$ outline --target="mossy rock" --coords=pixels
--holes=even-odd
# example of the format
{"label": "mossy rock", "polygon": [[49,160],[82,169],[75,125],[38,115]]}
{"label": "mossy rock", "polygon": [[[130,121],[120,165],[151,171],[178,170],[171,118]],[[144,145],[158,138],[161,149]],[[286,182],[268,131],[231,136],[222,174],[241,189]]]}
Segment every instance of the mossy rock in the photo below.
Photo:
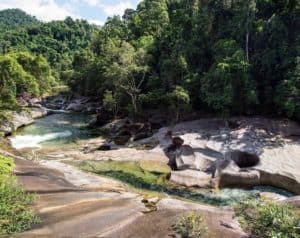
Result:
{"label": "mossy rock", "polygon": [[142,169],[153,173],[160,173],[169,174],[171,172],[171,168],[166,164],[162,162],[156,161],[152,161],[146,160],[144,161],[140,161],[139,164]]}

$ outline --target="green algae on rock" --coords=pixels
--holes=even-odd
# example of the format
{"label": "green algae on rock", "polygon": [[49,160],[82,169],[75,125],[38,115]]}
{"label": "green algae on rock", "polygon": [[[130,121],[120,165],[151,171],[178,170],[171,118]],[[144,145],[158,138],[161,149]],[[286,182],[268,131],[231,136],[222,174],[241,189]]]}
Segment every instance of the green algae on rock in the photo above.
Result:
{"label": "green algae on rock", "polygon": [[236,203],[243,199],[254,197],[257,195],[251,192],[238,193],[234,193],[233,196],[223,196],[222,190],[220,194],[207,190],[196,190],[194,189],[176,185],[168,180],[169,170],[167,165],[154,161],[97,161],[87,160],[85,161],[69,161],[68,163],[76,166],[85,171],[91,172],[103,176],[111,177],[121,181],[129,185],[135,189],[141,190],[141,192],[157,192],[162,194],[160,195],[171,195],[180,198],[217,206],[228,206]]}

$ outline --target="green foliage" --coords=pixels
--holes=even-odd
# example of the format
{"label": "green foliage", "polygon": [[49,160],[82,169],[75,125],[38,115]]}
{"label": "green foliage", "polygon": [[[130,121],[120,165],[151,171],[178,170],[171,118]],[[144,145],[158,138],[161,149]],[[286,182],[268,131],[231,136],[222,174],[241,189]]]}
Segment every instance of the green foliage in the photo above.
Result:
{"label": "green foliage", "polygon": [[184,215],[178,220],[174,226],[174,230],[179,234],[180,234],[182,238],[200,238],[207,234],[207,227],[206,227],[204,219],[200,213],[195,212],[191,212],[189,213]]}
{"label": "green foliage", "polygon": [[14,176],[11,176],[11,173],[15,166],[13,160],[13,159],[0,155],[0,236],[23,231],[29,228],[34,223],[38,221],[38,219],[33,212],[29,207],[33,203],[34,196],[28,194],[24,192],[22,188],[18,185],[16,180]]}
{"label": "green foliage", "polygon": [[24,12],[18,9],[8,9],[0,12],[0,28],[5,29],[10,29],[19,27],[32,26],[39,24],[39,21],[34,17],[28,15]]}
{"label": "green foliage", "polygon": [[170,93],[169,92],[168,97],[170,101],[170,105],[171,109],[174,109],[171,111],[175,111],[176,113],[175,119],[177,123],[179,116],[180,111],[184,111],[185,110],[185,106],[189,104],[190,102],[190,98],[188,93],[185,89],[180,86],[176,86],[174,90]]}
{"label": "green foliage", "polygon": [[2,155],[0,155],[0,180],[5,176],[9,175],[9,173],[13,171],[14,167],[15,167],[13,159]]}
{"label": "green foliage", "polygon": [[278,204],[274,202],[260,199],[256,200],[248,200],[241,203],[235,207],[235,212],[238,217],[240,222],[245,230],[253,235],[256,235],[263,238],[298,238],[300,234],[299,232],[300,220],[292,207],[288,205]]}
{"label": "green foliage", "polygon": [[114,96],[112,92],[113,91],[106,90],[104,94],[103,101],[102,103],[105,110],[114,114],[115,115],[117,114],[118,108],[118,102],[116,98]]}
{"label": "green foliage", "polygon": [[84,20],[74,20],[69,17],[62,21],[54,21],[47,23],[40,22],[35,18],[17,9],[10,9],[8,10],[0,11],[0,53],[4,54],[13,51],[28,51],[37,55],[41,55],[47,59],[56,75],[56,77],[63,76],[63,72],[71,69],[73,57],[75,53],[87,47],[91,39],[93,32],[97,30],[96,26],[88,24],[88,22]]}
{"label": "green foliage", "polygon": [[[272,113],[283,114],[293,118],[299,115],[299,92],[297,57],[299,57],[299,28],[297,23],[299,19],[299,4],[280,4],[274,1],[254,0],[217,1],[213,0],[205,1],[188,0],[168,1],[146,0],[140,2],[136,10],[130,9],[126,10],[122,20],[118,17],[109,18],[105,25],[96,34],[88,50],[91,56],[83,68],[78,68],[74,71],[72,85],[78,85],[77,91],[82,91],[82,84],[87,85],[88,91],[92,94],[103,97],[105,90],[109,90],[121,97],[121,110],[129,106],[136,112],[140,107],[144,110],[156,108],[164,111],[169,108],[176,112],[178,108],[174,102],[175,87],[180,87],[190,99],[183,103],[192,105],[195,110],[203,107],[224,115],[239,114]],[[84,54],[78,57],[86,59]],[[273,110],[276,105],[277,111]],[[130,96],[128,100],[126,94]]]}
{"label": "green foliage", "polygon": [[[190,98],[184,102],[184,108],[189,107],[195,109],[208,109],[224,116],[246,114],[256,114],[281,115],[300,119],[299,98],[299,59],[300,52],[299,1],[238,0],[230,1],[209,0],[205,1],[191,0],[143,0],[138,4],[137,9],[126,9],[122,18],[118,16],[109,17],[103,27],[98,28],[82,20],[75,20],[68,18],[63,21],[54,21],[47,23],[36,22],[34,18],[30,19],[19,11],[15,15],[25,19],[23,24],[12,16],[14,11],[9,12],[6,20],[7,12],[0,12],[0,53],[27,51],[45,57],[50,64],[56,77],[69,85],[72,90],[85,95],[98,96],[102,101],[108,89],[117,99],[120,112],[132,111],[135,115],[147,109],[172,110],[177,114],[183,107],[173,102],[176,86]],[[38,79],[47,77],[49,69],[43,67],[43,60],[38,60],[38,70],[30,71],[26,81],[31,81],[30,75]],[[15,85],[7,80],[9,91],[14,91]],[[4,91],[3,95],[10,101],[11,94]],[[26,66],[18,61],[27,73]],[[40,93],[44,92],[44,87],[39,87]],[[31,69],[34,64],[27,64]],[[37,91],[33,86],[32,92]]]}
{"label": "green foliage", "polygon": [[170,171],[168,166],[164,164],[160,163],[152,162],[146,163],[148,162],[138,162],[126,161],[122,162],[112,161],[87,161],[79,164],[79,167],[84,170],[102,175],[109,176],[129,184],[136,188],[153,190],[157,190],[162,189],[167,182],[166,177]]}
{"label": "green foliage", "polygon": [[279,113],[284,113],[290,117],[295,116],[299,119],[300,113],[300,61],[300,57],[297,57],[295,61],[295,67],[288,74],[287,78],[278,85],[277,90],[277,95],[275,99],[276,104],[279,108]]}
{"label": "green foliage", "polygon": [[16,107],[17,101],[17,97],[23,95],[35,96],[39,96],[44,94],[50,91],[55,82],[52,72],[45,58],[41,56],[34,56],[27,52],[21,52],[17,53],[12,53],[0,56],[0,72],[1,70],[0,79],[0,109],[12,109]]}
{"label": "green foliage", "polygon": [[217,206],[226,206],[234,204],[240,200],[240,198],[235,198],[229,197],[223,198],[211,195],[206,192],[202,193],[192,190],[188,188],[179,186],[170,182],[167,177],[170,172],[170,167],[161,162],[153,161],[143,161],[141,160],[137,162],[133,161],[94,161],[89,160],[80,162],[72,161],[67,162],[78,167],[82,170],[113,178],[130,185],[132,188],[144,191],[157,192],[195,201],[210,204]]}
{"label": "green foliage", "polygon": [[38,221],[38,218],[34,215],[33,211],[29,207],[32,203],[34,198],[32,195],[26,194],[23,190],[17,183],[13,177],[9,177],[0,179],[0,235],[10,234],[23,231],[29,229],[32,224]]}
{"label": "green foliage", "polygon": [[246,107],[256,102],[256,96],[255,91],[250,82],[249,75],[249,64],[246,59],[242,50],[238,48],[236,42],[232,40],[222,40],[217,42],[214,48],[219,52],[215,55],[216,61],[202,80],[201,89],[201,96],[206,103],[214,109],[221,112],[226,115],[230,114],[231,112],[242,113]]}

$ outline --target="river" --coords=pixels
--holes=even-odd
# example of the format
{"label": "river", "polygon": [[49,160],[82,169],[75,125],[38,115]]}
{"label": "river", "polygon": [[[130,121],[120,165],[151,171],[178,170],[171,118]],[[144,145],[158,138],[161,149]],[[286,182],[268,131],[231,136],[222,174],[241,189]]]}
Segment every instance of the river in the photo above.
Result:
{"label": "river", "polygon": [[[53,152],[57,151],[58,153],[66,148],[71,148],[76,151],[76,149],[79,150],[79,144],[83,144],[86,140],[99,136],[92,130],[87,128],[88,123],[91,119],[91,116],[83,114],[73,113],[62,113],[58,114],[53,114],[37,120],[32,124],[23,128],[20,128],[14,136],[9,137],[13,147],[20,151],[30,152],[34,152],[37,157],[46,158],[45,154],[49,151]],[[255,187],[251,190],[247,190],[235,188],[229,188],[221,189],[217,194],[203,190],[194,190],[190,192],[188,190],[183,192],[178,190],[180,192],[176,196],[182,197],[198,201],[206,202],[211,199],[220,201],[220,204],[229,204],[232,202],[240,201],[246,197],[255,196],[261,192],[270,192],[279,195],[283,198],[292,196],[293,194],[283,190],[267,186],[258,186],[260,187]],[[159,192],[167,193],[169,195],[174,195],[173,190],[167,187],[162,189],[160,185]],[[111,173],[105,173],[105,176],[116,178],[116,171],[111,171]],[[131,185],[135,186],[135,182],[131,181]],[[136,184],[141,184],[138,180]],[[165,191],[171,191],[170,193]],[[168,186],[168,184],[163,185]]]}
{"label": "river", "polygon": [[53,114],[37,120],[33,124],[19,129],[16,134],[12,137],[10,139],[13,147],[17,149],[23,149],[27,148],[40,149],[44,148],[55,147],[76,146],[77,141],[92,137],[92,131],[87,129],[88,122],[91,120],[91,116],[83,114],[75,113],[61,113],[59,114]]}

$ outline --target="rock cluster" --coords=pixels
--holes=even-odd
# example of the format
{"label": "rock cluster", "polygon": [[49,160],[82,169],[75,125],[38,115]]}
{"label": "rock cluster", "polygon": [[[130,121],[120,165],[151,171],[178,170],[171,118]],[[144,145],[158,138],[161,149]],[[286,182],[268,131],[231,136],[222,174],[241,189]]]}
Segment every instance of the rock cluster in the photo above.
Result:
{"label": "rock cluster", "polygon": [[48,113],[46,109],[42,107],[29,107],[24,110],[20,112],[15,112],[17,111],[12,112],[10,116],[9,121],[4,121],[0,126],[0,132],[2,132],[6,136],[11,134],[16,130],[21,127],[32,124],[35,121],[33,120],[47,115],[47,113]]}
{"label": "rock cluster", "polygon": [[123,126],[119,128],[119,129],[113,137],[113,141],[118,145],[124,145],[130,141],[135,141],[150,137],[153,135],[151,125],[150,123],[135,123],[131,122],[128,120],[126,120]]}
{"label": "rock cluster", "polygon": [[98,103],[98,100],[94,98],[81,96],[77,95],[72,96],[66,95],[61,94],[61,95],[53,97],[46,98],[42,103],[43,105],[51,111],[57,112],[58,111],[69,111],[87,113],[95,113],[100,110],[100,103]]}
{"label": "rock cluster", "polygon": [[[159,141],[159,145],[154,150],[159,152],[162,148],[168,157],[170,166],[173,168],[170,178],[173,182],[188,186],[208,187],[218,185],[221,187],[251,187],[259,185],[268,185],[284,189],[296,194],[300,194],[300,161],[299,157],[300,151],[300,145],[298,139],[300,127],[297,123],[289,120],[275,120],[258,117],[259,118],[234,118],[229,120],[229,123],[225,123],[220,119],[204,119],[181,123],[172,128],[173,133],[170,133],[170,128],[163,128],[151,138]],[[173,141],[169,136],[173,134]]]}

